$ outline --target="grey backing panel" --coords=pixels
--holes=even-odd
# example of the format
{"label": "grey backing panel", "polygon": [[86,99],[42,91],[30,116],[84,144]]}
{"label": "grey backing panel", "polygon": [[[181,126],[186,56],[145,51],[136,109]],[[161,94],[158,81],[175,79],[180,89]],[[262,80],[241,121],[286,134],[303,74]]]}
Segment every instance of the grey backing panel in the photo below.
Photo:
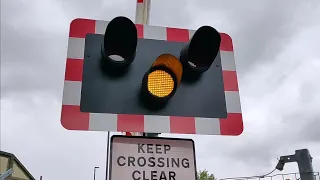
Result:
{"label": "grey backing panel", "polygon": [[93,34],[88,34],[86,38],[85,49],[85,53],[81,102],[81,112],[105,113],[126,114],[161,115],[166,116],[206,117],[211,118],[223,118],[227,117],[224,89],[222,76],[222,72],[220,55],[218,55],[214,63],[208,71],[204,73],[200,80],[192,84],[181,82],[174,96],[170,101],[165,108],[159,111],[151,111],[139,105],[138,93],[140,88],[140,83],[144,74],[159,55],[165,53],[169,53],[179,58],[181,49],[187,43],[175,42],[170,42],[161,40],[141,39],[138,40],[137,52],[135,60],[131,64],[129,72],[124,76],[116,78],[109,77],[103,74],[99,67],[101,55],[100,48],[103,43],[103,35]]}

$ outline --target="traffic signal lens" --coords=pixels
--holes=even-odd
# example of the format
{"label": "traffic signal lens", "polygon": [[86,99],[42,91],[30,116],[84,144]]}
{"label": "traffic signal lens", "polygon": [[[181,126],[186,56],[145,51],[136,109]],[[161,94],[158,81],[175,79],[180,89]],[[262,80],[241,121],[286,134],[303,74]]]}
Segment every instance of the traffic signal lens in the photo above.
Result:
{"label": "traffic signal lens", "polygon": [[170,54],[161,54],[152,65],[152,67],[163,67],[168,70],[172,72],[176,78],[177,84],[181,84],[180,83],[182,76],[183,68],[180,61],[174,56]]}
{"label": "traffic signal lens", "polygon": [[140,93],[142,102],[147,108],[154,109],[152,108],[158,109],[163,107],[169,100],[174,94],[181,81],[183,69],[181,62],[174,56],[170,54],[162,54],[154,61],[150,68],[145,74],[142,81],[141,89]]}
{"label": "traffic signal lens", "polygon": [[190,70],[195,72],[202,73],[208,70],[215,59],[220,49],[221,37],[218,31],[212,27],[208,26],[201,26],[195,33],[188,44],[185,46],[181,52],[181,56],[180,59],[182,63],[185,70]]}
{"label": "traffic signal lens", "polygon": [[101,50],[103,57],[103,66],[109,71],[117,71],[129,66],[135,57],[136,50],[138,37],[137,36],[137,30],[135,24],[129,19],[125,17],[119,16],[110,21],[107,26],[105,31],[104,38],[104,42],[102,46]]}
{"label": "traffic signal lens", "polygon": [[148,85],[148,91],[155,96],[160,97],[160,98],[165,97],[169,95],[173,92],[174,88],[174,81],[171,75],[168,73],[164,71],[160,70],[155,70],[148,75],[148,82],[147,87]]}
{"label": "traffic signal lens", "polygon": [[122,57],[118,55],[109,55],[108,57],[112,59],[114,61],[123,61],[126,60]]}

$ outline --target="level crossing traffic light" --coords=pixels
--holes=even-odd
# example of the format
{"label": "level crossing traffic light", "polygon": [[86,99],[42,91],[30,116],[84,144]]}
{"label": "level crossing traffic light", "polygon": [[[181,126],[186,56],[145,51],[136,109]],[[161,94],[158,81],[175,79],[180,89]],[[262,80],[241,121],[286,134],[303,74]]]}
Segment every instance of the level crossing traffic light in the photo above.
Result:
{"label": "level crossing traffic light", "polygon": [[232,135],[238,135],[242,133],[243,127],[238,86],[231,38],[227,34],[221,33],[209,26],[203,26],[195,31],[191,30],[135,24],[128,18],[119,16],[109,21],[102,21],[86,19],[76,19],[71,22],[68,47],[61,121],[62,125],[67,129],[73,130],[139,132]]}

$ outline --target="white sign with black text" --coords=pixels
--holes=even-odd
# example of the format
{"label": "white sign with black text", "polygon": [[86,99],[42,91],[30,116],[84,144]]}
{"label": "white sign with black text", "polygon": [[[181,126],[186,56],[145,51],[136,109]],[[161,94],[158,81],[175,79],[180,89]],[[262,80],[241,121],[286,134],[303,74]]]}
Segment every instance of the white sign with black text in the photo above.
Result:
{"label": "white sign with black text", "polygon": [[110,168],[110,180],[196,180],[196,168],[194,144],[193,140],[189,139],[166,138],[133,136],[119,136],[112,136],[111,143]]}

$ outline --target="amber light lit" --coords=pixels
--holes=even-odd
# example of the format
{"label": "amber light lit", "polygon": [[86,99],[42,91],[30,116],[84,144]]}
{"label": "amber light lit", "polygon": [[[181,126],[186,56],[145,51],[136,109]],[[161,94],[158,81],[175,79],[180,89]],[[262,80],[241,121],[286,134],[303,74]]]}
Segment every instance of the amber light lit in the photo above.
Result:
{"label": "amber light lit", "polygon": [[147,82],[148,91],[155,96],[160,97],[165,97],[169,95],[174,89],[174,81],[170,74],[169,74],[166,72],[161,70],[157,70],[152,72],[148,75],[148,84]]}
{"label": "amber light lit", "polygon": [[175,74],[177,82],[177,84],[180,84],[180,80],[181,82],[183,68],[181,63],[179,59],[178,59],[174,56],[170,54],[161,54],[152,65],[152,67],[160,66],[164,66],[168,69],[169,69]]}
{"label": "amber light lit", "polygon": [[174,56],[170,54],[162,54],[153,62],[150,68],[143,77],[141,86],[140,95],[141,101],[144,106],[150,109],[159,109],[163,108],[172,97],[175,93],[180,83],[182,76],[183,67],[179,60]]}

